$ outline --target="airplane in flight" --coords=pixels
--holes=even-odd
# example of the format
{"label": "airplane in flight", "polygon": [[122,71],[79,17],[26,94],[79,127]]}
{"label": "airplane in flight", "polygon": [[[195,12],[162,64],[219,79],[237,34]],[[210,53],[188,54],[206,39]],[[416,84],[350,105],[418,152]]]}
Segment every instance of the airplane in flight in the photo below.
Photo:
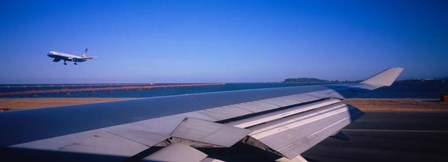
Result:
{"label": "airplane in flight", "polygon": [[64,61],[64,65],[67,65],[66,61],[70,61],[74,62],[74,65],[77,65],[77,62],[84,62],[88,60],[95,58],[91,56],[87,56],[87,53],[88,49],[86,48],[82,56],[78,56],[66,53],[54,51],[50,51],[47,55],[48,57],[53,58],[53,62],[58,62],[62,60]]}
{"label": "airplane in flight", "polygon": [[402,72],[404,68],[389,68],[359,83],[351,83],[299,86],[214,92],[158,97],[99,103],[5,112],[0,113],[0,161],[141,161],[213,161],[228,160],[222,154],[210,153],[210,149],[231,149],[241,145],[273,156],[280,161],[307,161],[301,154],[322,141],[328,137],[333,137],[337,139],[348,139],[340,130],[365,114],[362,111],[351,105],[341,102],[345,99],[383,87],[391,85]]}

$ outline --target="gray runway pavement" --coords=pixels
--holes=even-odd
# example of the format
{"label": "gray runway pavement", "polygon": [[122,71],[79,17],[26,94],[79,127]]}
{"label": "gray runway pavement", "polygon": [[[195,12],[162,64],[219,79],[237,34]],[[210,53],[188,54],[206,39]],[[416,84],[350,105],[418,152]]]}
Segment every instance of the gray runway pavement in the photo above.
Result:
{"label": "gray runway pavement", "polygon": [[341,161],[345,162],[354,161],[391,161],[422,162],[420,161],[444,162],[448,161],[448,113],[368,113],[363,117],[356,121],[343,130],[351,139],[348,141],[343,141],[331,138],[325,140],[303,154],[309,161],[326,162]]}

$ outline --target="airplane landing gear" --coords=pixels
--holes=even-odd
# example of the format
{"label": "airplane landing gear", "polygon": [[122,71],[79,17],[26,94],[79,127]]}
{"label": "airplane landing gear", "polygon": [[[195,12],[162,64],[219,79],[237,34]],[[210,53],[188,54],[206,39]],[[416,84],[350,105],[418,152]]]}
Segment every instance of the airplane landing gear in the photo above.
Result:
{"label": "airplane landing gear", "polygon": [[74,65],[77,65],[76,61],[75,63],[74,61]]}
{"label": "airplane landing gear", "polygon": [[64,59],[64,65],[67,65],[66,61]]}

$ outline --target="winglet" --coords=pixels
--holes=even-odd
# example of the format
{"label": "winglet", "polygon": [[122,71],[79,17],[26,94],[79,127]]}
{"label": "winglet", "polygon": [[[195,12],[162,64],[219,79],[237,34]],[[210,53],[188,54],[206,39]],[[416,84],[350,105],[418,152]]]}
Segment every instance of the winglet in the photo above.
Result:
{"label": "winglet", "polygon": [[367,79],[362,82],[361,83],[379,87],[388,86],[392,85],[392,84],[402,72],[405,69],[400,67],[396,67],[394,68],[390,68],[383,71]]}

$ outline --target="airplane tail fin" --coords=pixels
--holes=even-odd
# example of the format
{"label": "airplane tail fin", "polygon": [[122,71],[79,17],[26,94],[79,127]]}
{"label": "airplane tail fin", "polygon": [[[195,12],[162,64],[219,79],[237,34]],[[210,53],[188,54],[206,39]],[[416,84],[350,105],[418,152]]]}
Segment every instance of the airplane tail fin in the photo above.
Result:
{"label": "airplane tail fin", "polygon": [[401,67],[396,67],[394,68],[390,68],[383,71],[367,79],[362,82],[361,83],[379,87],[388,86],[392,85],[392,84],[398,77],[402,72],[405,69]]}
{"label": "airplane tail fin", "polygon": [[87,57],[88,48],[86,48],[82,56],[83,58],[87,58],[88,56]]}
{"label": "airplane tail fin", "polygon": [[97,56],[89,56],[87,55],[88,49],[86,48],[82,56],[83,58],[88,59],[93,59],[99,57]]}

